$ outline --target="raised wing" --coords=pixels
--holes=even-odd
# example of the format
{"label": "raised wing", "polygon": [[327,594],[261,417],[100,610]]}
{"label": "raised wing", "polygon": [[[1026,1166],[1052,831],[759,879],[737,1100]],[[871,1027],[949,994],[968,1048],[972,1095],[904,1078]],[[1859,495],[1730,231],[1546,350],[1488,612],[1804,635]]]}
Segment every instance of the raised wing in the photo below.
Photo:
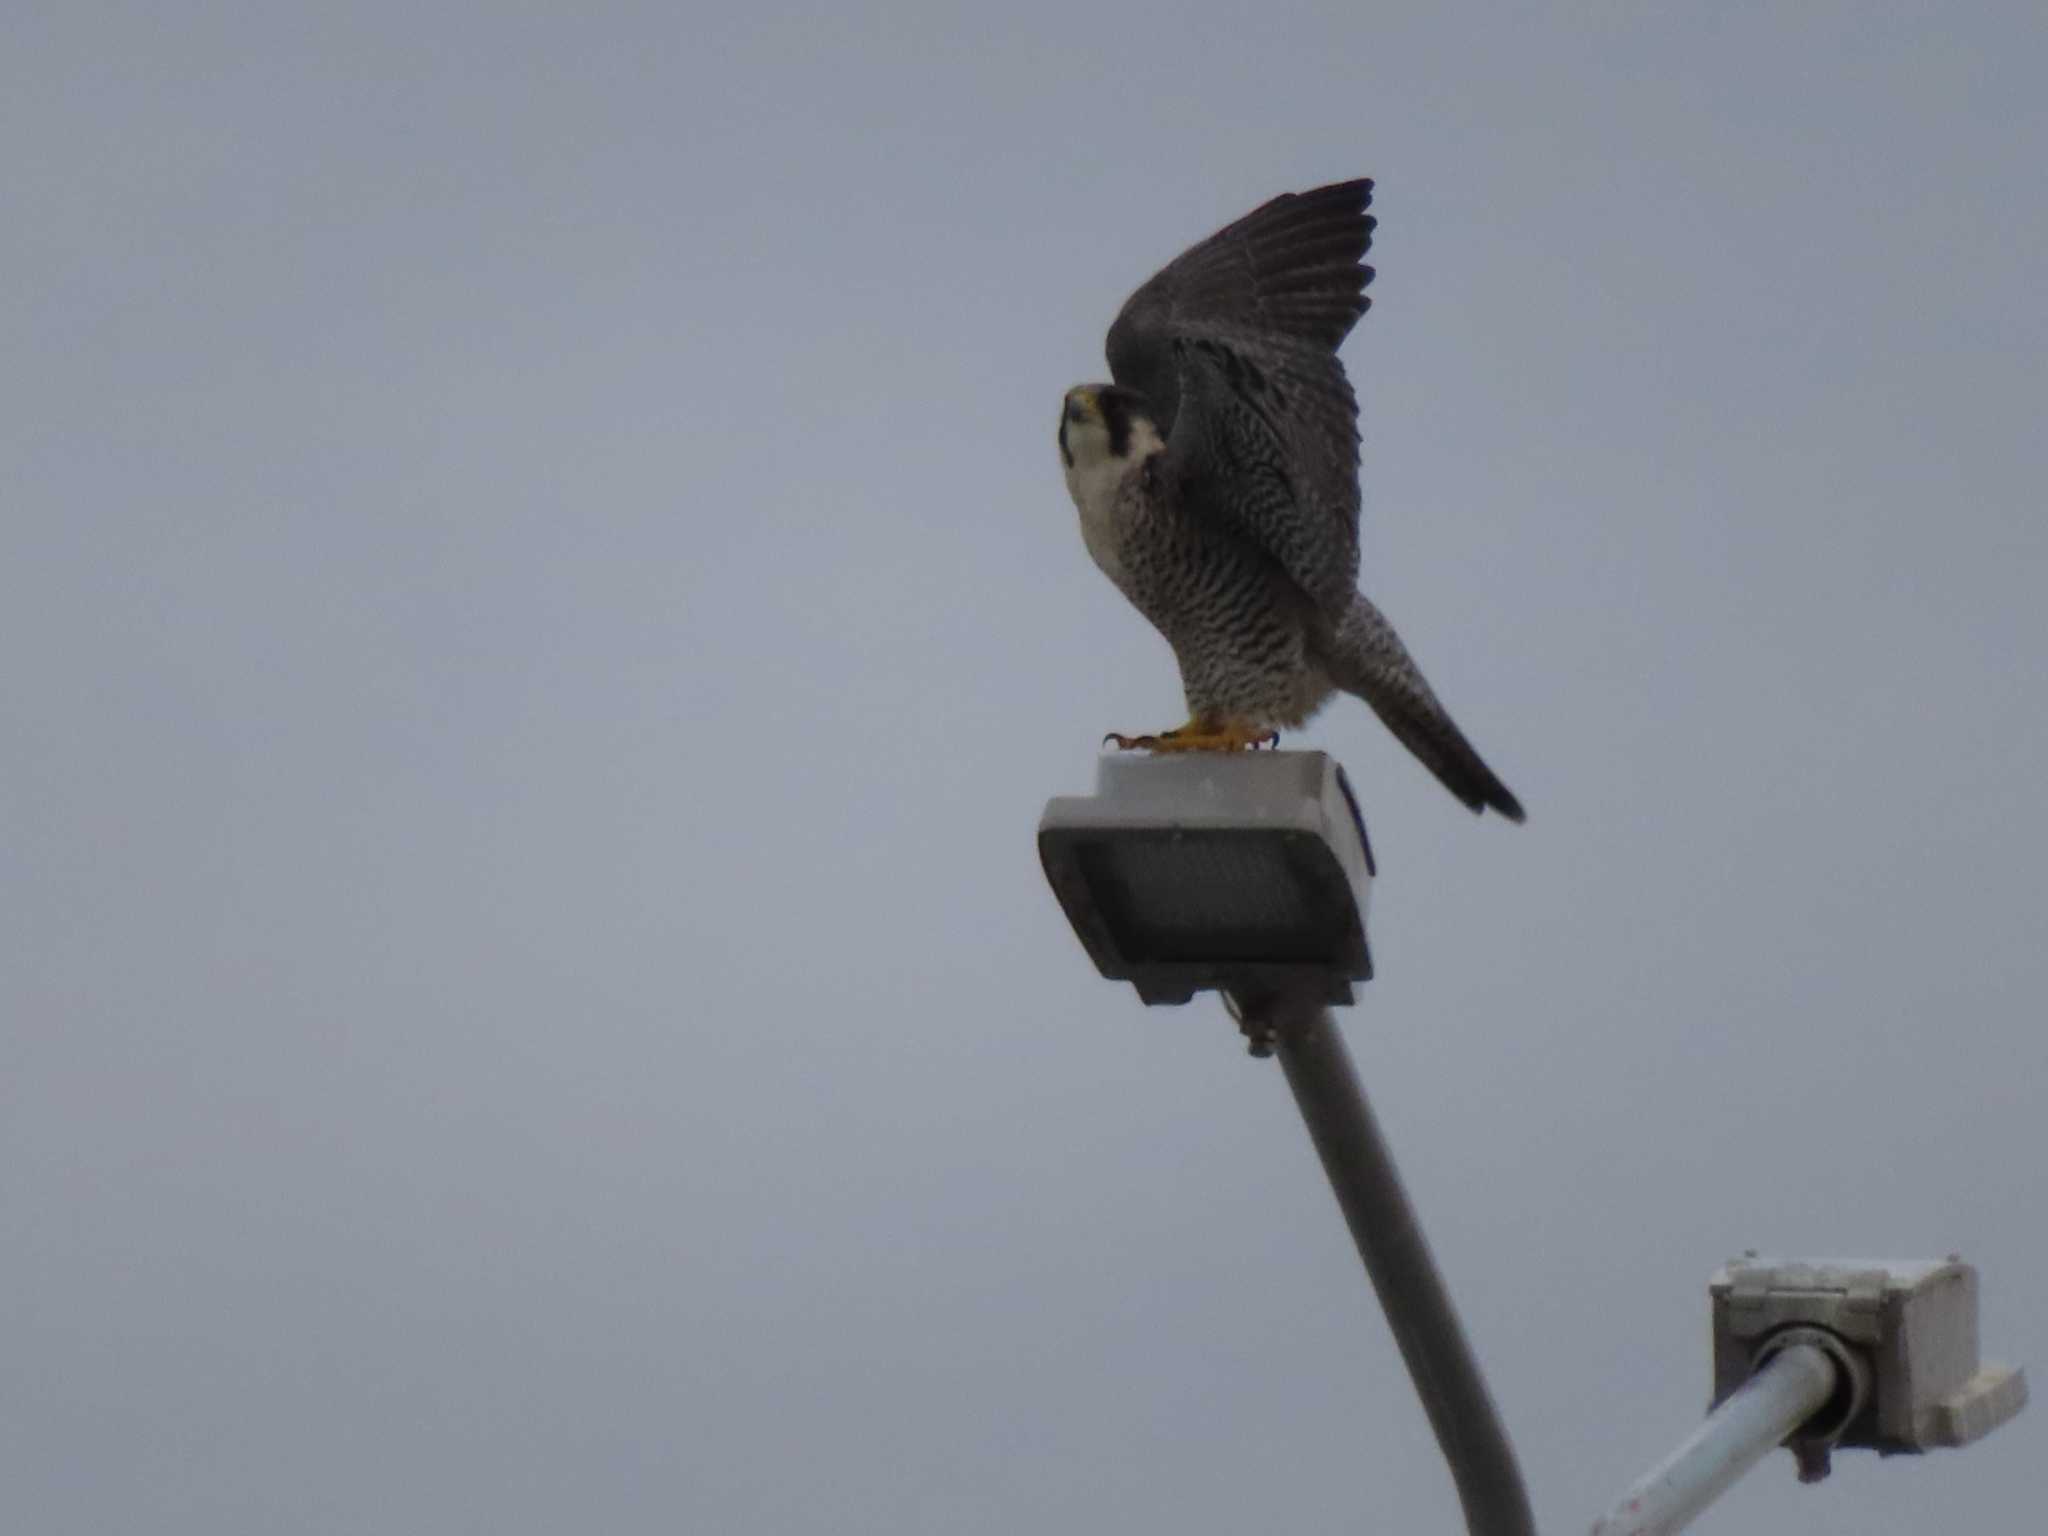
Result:
{"label": "raised wing", "polygon": [[1113,379],[1147,397],[1169,442],[1169,467],[1197,512],[1219,518],[1273,557],[1327,613],[1342,615],[1356,586],[1359,501],[1357,403],[1335,351],[1371,303],[1364,291],[1374,273],[1363,262],[1375,223],[1368,210],[1373,183],[1362,179],[1274,199],[1184,253],[1130,296],[1110,330],[1106,348]]}

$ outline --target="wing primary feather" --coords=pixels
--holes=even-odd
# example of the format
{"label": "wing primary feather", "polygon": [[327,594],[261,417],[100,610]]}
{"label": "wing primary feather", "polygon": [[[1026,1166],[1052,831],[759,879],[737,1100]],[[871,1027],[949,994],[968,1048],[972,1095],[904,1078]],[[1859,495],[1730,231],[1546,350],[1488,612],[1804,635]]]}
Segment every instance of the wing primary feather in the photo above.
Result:
{"label": "wing primary feather", "polygon": [[[1369,178],[1275,197],[1184,252],[1134,292],[1109,330],[1105,349],[1114,381],[1145,396],[1168,443],[1171,468],[1190,487],[1195,514],[1217,518],[1277,561],[1292,581],[1335,620],[1356,584],[1358,508],[1356,400],[1335,352],[1368,309],[1372,269],[1363,262],[1374,234]],[[1289,498],[1252,497],[1248,487],[1276,474],[1292,489]]]}

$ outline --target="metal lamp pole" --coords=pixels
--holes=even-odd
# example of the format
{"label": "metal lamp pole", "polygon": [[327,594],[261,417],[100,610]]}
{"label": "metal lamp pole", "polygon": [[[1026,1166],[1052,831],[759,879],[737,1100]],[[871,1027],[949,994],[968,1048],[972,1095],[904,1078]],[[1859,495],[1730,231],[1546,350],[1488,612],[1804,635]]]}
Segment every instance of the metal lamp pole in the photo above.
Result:
{"label": "metal lamp pole", "polygon": [[1332,1016],[1326,1007],[1276,1002],[1239,1009],[1244,1022],[1267,1030],[1453,1477],[1472,1536],[1535,1536],[1533,1513],[1512,1448]]}
{"label": "metal lamp pole", "polygon": [[[1322,753],[1257,753],[1209,760],[1101,760],[1096,795],[1051,800],[1038,827],[1039,854],[1053,891],[1101,975],[1130,982],[1146,1004],[1182,1004],[1204,991],[1224,992],[1256,1055],[1277,1054],[1449,1467],[1473,1536],[1534,1536],[1529,1500],[1505,1432],[1329,1010],[1373,974],[1364,918],[1374,867],[1362,817],[1341,768]],[[1670,1536],[1777,1444],[1793,1448],[1805,1481],[1823,1477],[1834,1446],[1910,1452],[1970,1443],[2016,1415],[2027,1401],[2023,1372],[1978,1360],[1976,1271],[1960,1261],[1765,1261],[1748,1254],[1713,1279],[1715,1410],[1694,1435],[1626,1494],[1597,1528],[1602,1536]]]}

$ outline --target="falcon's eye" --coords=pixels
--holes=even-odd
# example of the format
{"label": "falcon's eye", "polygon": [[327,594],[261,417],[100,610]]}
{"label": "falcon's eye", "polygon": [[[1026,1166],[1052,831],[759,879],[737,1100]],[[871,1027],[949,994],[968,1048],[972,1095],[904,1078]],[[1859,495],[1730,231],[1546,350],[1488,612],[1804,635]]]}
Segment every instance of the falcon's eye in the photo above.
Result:
{"label": "falcon's eye", "polygon": [[1086,413],[1080,405],[1073,403],[1069,403],[1065,413],[1067,421],[1078,424],[1086,420]]}

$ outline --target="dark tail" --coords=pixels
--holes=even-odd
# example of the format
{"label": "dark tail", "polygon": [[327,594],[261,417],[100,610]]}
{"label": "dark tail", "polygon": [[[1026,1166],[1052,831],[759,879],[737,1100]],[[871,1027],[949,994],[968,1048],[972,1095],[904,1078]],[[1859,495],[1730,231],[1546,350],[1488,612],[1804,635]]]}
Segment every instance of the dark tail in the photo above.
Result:
{"label": "dark tail", "polygon": [[1477,813],[1488,807],[1518,824],[1525,819],[1522,805],[1478,755],[1438,701],[1391,625],[1363,595],[1355,595],[1351,607],[1337,630],[1328,660],[1331,678],[1339,688],[1363,698],[1398,739],[1466,806]]}

